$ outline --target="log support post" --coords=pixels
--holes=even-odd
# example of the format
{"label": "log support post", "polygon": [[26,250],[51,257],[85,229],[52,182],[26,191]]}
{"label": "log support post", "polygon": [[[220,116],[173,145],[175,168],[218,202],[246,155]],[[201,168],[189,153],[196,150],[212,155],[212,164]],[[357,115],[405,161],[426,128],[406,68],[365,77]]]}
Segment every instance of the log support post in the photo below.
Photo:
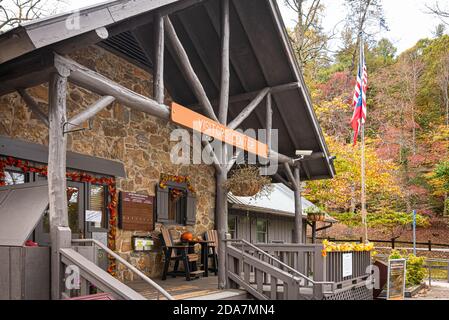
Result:
{"label": "log support post", "polygon": [[[217,170],[216,177],[216,209],[215,222],[218,233],[219,240],[218,257],[218,285],[219,289],[224,289],[230,286],[227,279],[226,260],[226,242],[228,231],[228,204],[227,191],[224,185],[228,178],[228,158],[226,145],[223,142],[221,157],[221,170]],[[222,15],[222,32],[221,36],[222,44],[221,83],[219,113],[219,122],[226,126],[228,117],[229,103],[230,69],[230,55],[229,51],[230,41],[230,28],[229,5],[229,0],[224,0],[221,7]]]}
{"label": "log support post", "polygon": [[67,139],[63,132],[64,125],[67,121],[66,107],[67,81],[70,71],[62,65],[56,64],[56,71],[50,75],[49,90],[49,147],[48,170],[49,207],[51,242],[52,247],[51,252],[51,284],[52,299],[57,300],[61,298],[61,278],[62,274],[59,250],[70,245],[71,238],[70,229],[68,229],[68,206],[67,195],[66,164],[66,153]]}
{"label": "log support post", "polygon": [[294,236],[293,242],[299,244],[303,243],[303,220],[302,197],[302,192],[300,174],[300,169],[299,164],[294,168],[295,188],[295,221]]}
{"label": "log support post", "polygon": [[158,12],[155,18],[154,28],[155,32],[155,55],[154,60],[155,64],[153,80],[154,86],[154,95],[155,99],[159,104],[163,104],[165,99],[164,73],[164,61],[165,43],[164,22],[162,17]]}

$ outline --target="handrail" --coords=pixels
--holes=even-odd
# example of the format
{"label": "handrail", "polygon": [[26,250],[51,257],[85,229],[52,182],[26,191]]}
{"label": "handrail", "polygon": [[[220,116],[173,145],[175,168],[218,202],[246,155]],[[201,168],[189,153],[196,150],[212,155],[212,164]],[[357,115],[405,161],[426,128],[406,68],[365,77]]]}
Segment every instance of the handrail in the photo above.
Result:
{"label": "handrail", "polygon": [[225,240],[225,242],[236,243],[240,242],[254,249],[260,253],[261,253],[267,257],[280,264],[281,266],[294,273],[301,278],[313,284],[314,285],[332,285],[335,283],[333,282],[318,282],[308,277],[301,273],[297,270],[289,266],[283,262],[274,257],[263,250],[245,240]]}
{"label": "handrail", "polygon": [[[75,266],[79,268],[79,276],[86,281],[91,283],[101,290],[101,291],[110,293],[115,298],[121,300],[121,299],[128,300],[146,300],[146,298],[117,279],[99,267],[94,263],[82,255],[78,252],[71,248],[60,248],[61,259],[61,263],[67,266]],[[62,298],[70,298],[70,294],[66,293],[62,293]],[[66,290],[68,289],[66,285]]]}
{"label": "handrail", "polygon": [[169,300],[175,300],[175,298],[159,285],[143,273],[117,254],[102,243],[96,240],[92,239],[73,239],[72,242],[75,243],[91,243],[96,245],[107,252],[110,255],[120,262],[137,275],[143,280],[150,285],[165,297]]}

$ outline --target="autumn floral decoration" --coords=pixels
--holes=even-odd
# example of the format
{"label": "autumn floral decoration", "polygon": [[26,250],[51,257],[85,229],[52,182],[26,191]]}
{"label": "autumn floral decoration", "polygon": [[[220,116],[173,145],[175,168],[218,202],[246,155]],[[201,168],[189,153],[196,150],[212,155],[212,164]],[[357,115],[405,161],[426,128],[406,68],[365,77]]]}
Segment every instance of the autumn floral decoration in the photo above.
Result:
{"label": "autumn floral decoration", "polygon": [[[109,195],[109,202],[107,206],[109,213],[109,223],[108,246],[111,250],[115,250],[116,244],[117,224],[118,202],[116,182],[115,178],[105,177],[96,177],[83,172],[67,172],[66,177],[72,181],[103,185],[107,186]],[[5,171],[6,167],[13,167],[18,169],[25,173],[34,173],[44,177],[48,177],[48,167],[35,165],[23,160],[10,157],[5,158],[0,158],[0,186],[6,186],[6,176]],[[111,256],[109,256],[109,263],[108,272],[115,277],[116,274],[116,264],[115,259]],[[67,196],[70,197],[73,191],[69,187]]]}
{"label": "autumn floral decoration", "polygon": [[[162,174],[161,176],[161,180],[159,184],[160,188],[163,189],[167,189],[170,182],[173,182],[179,184],[186,184],[188,190],[193,194],[197,193],[196,192],[191,182],[190,177],[186,176],[180,176],[174,175]],[[170,195],[172,200],[176,202],[180,199],[185,196],[185,192],[179,189],[173,188],[170,191]]]}
{"label": "autumn floral decoration", "polygon": [[368,243],[364,244],[364,243],[359,244],[355,243],[347,243],[337,244],[326,240],[324,241],[323,242],[323,248],[322,253],[323,257],[327,257],[328,253],[337,252],[373,252],[374,248],[374,244],[372,243]]}

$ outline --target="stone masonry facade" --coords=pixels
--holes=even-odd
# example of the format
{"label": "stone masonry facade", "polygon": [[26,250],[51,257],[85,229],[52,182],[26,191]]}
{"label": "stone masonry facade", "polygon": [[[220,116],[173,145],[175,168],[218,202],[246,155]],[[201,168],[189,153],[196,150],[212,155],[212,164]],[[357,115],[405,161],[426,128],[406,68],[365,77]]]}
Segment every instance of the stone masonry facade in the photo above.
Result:
{"label": "stone masonry facade", "polygon": [[[154,196],[161,174],[182,175],[189,176],[197,194],[197,221],[195,227],[168,226],[176,241],[185,230],[202,236],[206,231],[214,228],[215,186],[215,173],[213,167],[204,165],[175,165],[171,163],[170,156],[171,145],[170,140],[170,132],[177,127],[170,123],[143,113],[134,111],[116,102],[93,117],[91,130],[68,134],[68,151],[122,162],[125,166],[127,178],[118,178],[118,191],[134,192]],[[138,93],[152,97],[152,75],[143,70],[97,46],[92,46],[69,55],[73,59],[89,68]],[[48,145],[48,130],[39,119],[34,116],[16,92],[0,98],[0,135],[44,145]],[[123,257],[151,277],[160,277],[162,270],[162,254],[160,246],[157,242],[151,253],[136,253],[132,251],[131,239],[133,235],[146,236],[150,234],[139,232],[126,232],[118,230],[116,245],[117,252]],[[99,96],[81,88],[70,85],[67,100],[68,118],[72,117],[100,98]],[[28,91],[41,106],[43,111],[47,112],[48,94],[48,85],[41,85]],[[118,278],[125,280],[132,280],[134,276],[119,263],[118,270]],[[156,225],[156,234],[161,225]]]}

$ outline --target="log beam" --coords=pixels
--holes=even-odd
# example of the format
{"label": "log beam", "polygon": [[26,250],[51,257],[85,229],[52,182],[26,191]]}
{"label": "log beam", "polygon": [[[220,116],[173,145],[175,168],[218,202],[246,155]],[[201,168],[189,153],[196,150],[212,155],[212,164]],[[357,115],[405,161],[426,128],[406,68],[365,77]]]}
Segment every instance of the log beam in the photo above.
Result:
{"label": "log beam", "polygon": [[155,53],[154,62],[155,64],[153,81],[154,83],[154,95],[155,99],[158,103],[163,104],[165,98],[164,75],[164,61],[165,43],[164,22],[162,16],[158,13],[156,16],[154,24],[155,34]]}
{"label": "log beam", "polygon": [[299,185],[297,185],[297,182],[292,170],[291,169],[290,165],[286,163],[284,163],[284,166],[287,176],[290,181],[290,182],[294,188],[294,191],[297,191],[299,189]]}
{"label": "log beam", "polygon": [[29,95],[25,89],[17,89],[18,92],[29,108],[36,116],[38,118],[48,127],[49,127],[49,123],[48,116],[43,113],[40,108],[37,102]]}
{"label": "log beam", "polygon": [[243,109],[239,115],[228,125],[229,128],[234,129],[235,129],[241,125],[252,113],[260,104],[261,102],[267,95],[270,91],[270,88],[264,88],[249,105]]}
{"label": "log beam", "polygon": [[229,0],[223,0],[222,3],[222,54],[221,77],[221,88],[220,92],[219,115],[219,120],[221,124],[227,125],[229,98],[230,78],[230,28],[229,5]]}
{"label": "log beam", "polygon": [[152,99],[139,94],[125,87],[120,85],[109,79],[85,67],[70,59],[55,55],[55,61],[67,67],[71,72],[69,80],[78,86],[103,96],[112,96],[120,103],[138,111],[144,112],[165,120],[170,120],[170,109],[167,105],[160,104]]}
{"label": "log beam", "polygon": [[181,42],[176,33],[175,29],[168,16],[163,17],[164,23],[165,33],[172,47],[174,56],[180,67],[187,81],[191,87],[193,92],[201,105],[202,105],[207,116],[214,120],[218,122],[218,119],[202,84],[195,72],[191,64],[187,54]]}
{"label": "log beam", "polygon": [[110,96],[106,96],[104,97],[103,97],[80,113],[69,120],[68,123],[71,127],[79,127],[83,122],[87,121],[93,117],[108,106],[112,104],[116,99],[114,97]]}
{"label": "log beam", "polygon": [[272,99],[272,95],[270,92],[267,96],[266,101],[266,137],[268,148],[271,152],[272,146],[272,134],[273,118]]}

